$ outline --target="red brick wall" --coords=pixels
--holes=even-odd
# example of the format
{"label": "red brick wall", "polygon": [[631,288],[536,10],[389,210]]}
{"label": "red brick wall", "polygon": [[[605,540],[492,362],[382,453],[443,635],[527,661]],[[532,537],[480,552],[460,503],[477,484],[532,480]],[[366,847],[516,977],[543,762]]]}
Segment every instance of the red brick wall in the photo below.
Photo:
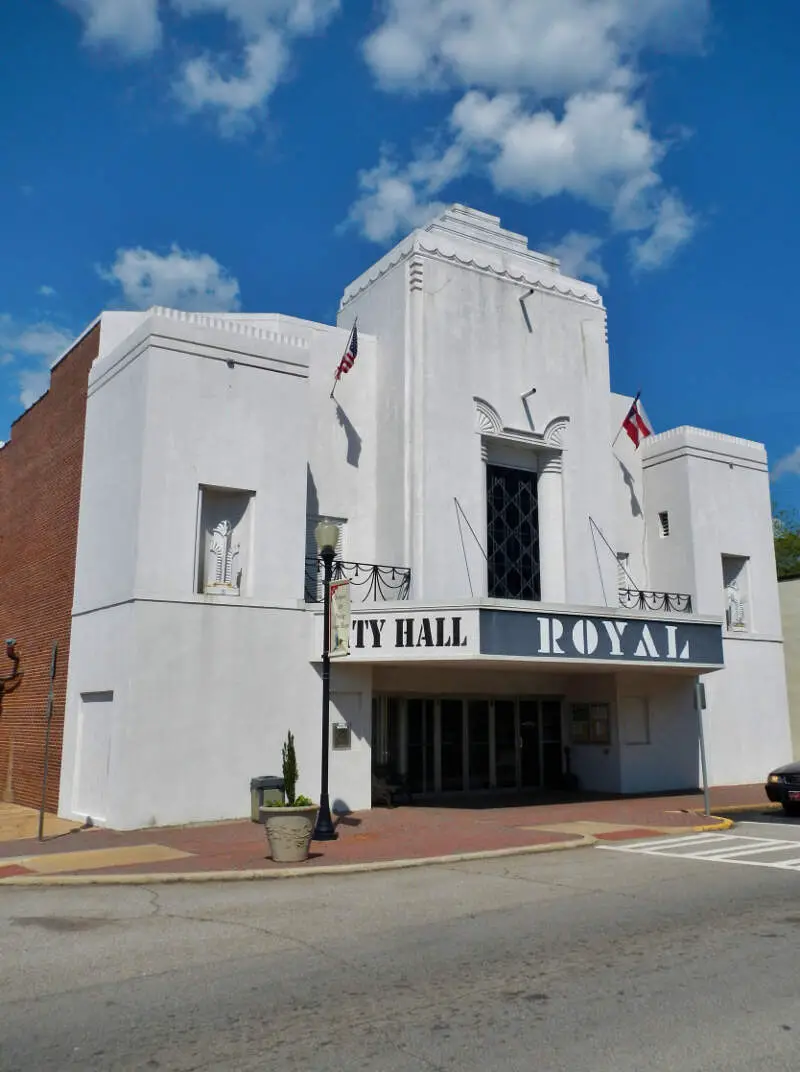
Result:
{"label": "red brick wall", "polygon": [[[40,805],[44,752],[46,711],[52,644],[58,643],[46,805],[49,810],[57,810],[73,592],[88,374],[98,350],[99,326],[95,326],[52,371],[49,391],[13,425],[11,439],[0,451],[0,642],[11,636],[17,640],[23,680],[0,697],[0,796],[2,800],[35,807]],[[7,676],[12,665],[0,646],[0,676]]]}

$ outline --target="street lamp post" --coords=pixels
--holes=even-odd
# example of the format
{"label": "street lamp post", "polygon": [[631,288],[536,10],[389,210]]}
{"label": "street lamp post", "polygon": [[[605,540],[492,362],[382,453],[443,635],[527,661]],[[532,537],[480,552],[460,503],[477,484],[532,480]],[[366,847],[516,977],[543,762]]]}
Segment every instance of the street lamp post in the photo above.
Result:
{"label": "street lamp post", "polygon": [[320,521],[315,530],[315,537],[319,553],[323,561],[324,571],[323,649],[322,654],[322,749],[320,806],[313,836],[314,840],[321,841],[335,840],[337,836],[332,820],[329,798],[330,674],[330,592],[335,552],[339,537],[339,529],[335,523],[328,521]]}

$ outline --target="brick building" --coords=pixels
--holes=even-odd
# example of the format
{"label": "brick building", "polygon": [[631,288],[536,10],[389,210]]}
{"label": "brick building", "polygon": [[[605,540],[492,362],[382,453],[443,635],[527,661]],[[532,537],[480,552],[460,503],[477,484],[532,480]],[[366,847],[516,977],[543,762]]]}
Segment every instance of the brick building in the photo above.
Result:
{"label": "brick building", "polygon": [[[41,801],[47,703],[53,643],[58,644],[46,803],[49,810],[56,811],[58,801],[80,495],[87,388],[90,367],[98,352],[99,324],[93,323],[52,369],[49,391],[14,423],[10,440],[0,450],[0,637],[17,639],[22,679],[9,683],[0,699],[0,800],[38,807]],[[6,676],[11,666],[0,661],[0,677]]]}

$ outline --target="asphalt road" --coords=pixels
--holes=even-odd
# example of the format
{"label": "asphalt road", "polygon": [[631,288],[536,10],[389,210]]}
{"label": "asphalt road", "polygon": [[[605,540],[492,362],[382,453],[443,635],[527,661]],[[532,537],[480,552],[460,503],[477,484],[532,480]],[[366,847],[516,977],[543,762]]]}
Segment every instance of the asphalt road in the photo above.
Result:
{"label": "asphalt road", "polygon": [[280,1070],[284,1072],[414,1072],[418,1070],[577,1072],[739,1072],[795,1070],[800,1053],[800,873],[757,867],[729,867],[702,859],[590,850],[368,875],[250,883],[73,889],[0,888],[0,1070],[17,1070]]}

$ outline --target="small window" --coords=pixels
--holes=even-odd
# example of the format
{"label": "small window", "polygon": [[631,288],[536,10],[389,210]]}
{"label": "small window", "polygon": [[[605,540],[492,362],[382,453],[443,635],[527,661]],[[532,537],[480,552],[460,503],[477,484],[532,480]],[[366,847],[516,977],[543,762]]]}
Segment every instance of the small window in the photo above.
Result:
{"label": "small window", "polygon": [[658,513],[659,523],[659,530],[661,538],[667,538],[670,534],[670,523],[668,511],[663,511]]}
{"label": "small window", "polygon": [[571,740],[573,744],[592,744],[609,745],[611,740],[610,709],[609,704],[577,704],[572,706],[571,717]]}

